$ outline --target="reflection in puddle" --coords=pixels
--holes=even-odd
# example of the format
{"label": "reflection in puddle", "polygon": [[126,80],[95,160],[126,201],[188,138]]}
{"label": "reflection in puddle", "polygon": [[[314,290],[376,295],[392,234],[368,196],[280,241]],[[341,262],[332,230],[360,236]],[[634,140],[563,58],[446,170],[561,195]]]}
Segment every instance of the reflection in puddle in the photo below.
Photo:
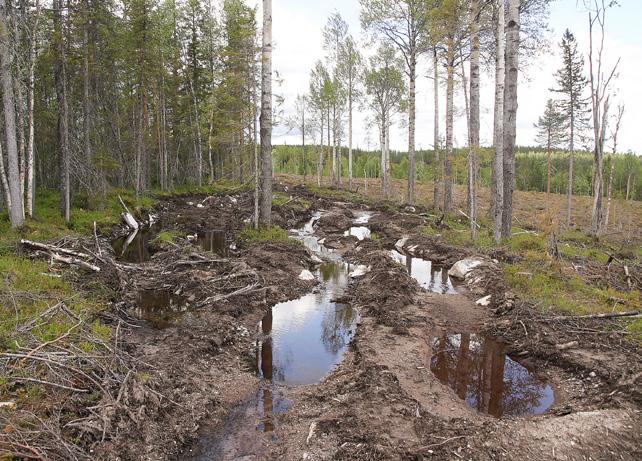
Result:
{"label": "reflection in puddle", "polygon": [[405,266],[409,274],[418,282],[421,287],[433,292],[443,294],[456,294],[460,292],[454,284],[452,279],[448,274],[448,269],[433,267],[432,262],[427,260],[404,255],[395,250],[391,250],[391,257],[399,263]]}
{"label": "reflection in puddle", "polygon": [[355,214],[356,218],[353,222],[355,224],[360,224],[357,226],[352,226],[349,230],[344,233],[344,236],[352,236],[357,237],[358,241],[371,238],[371,230],[367,227],[361,224],[367,224],[372,216],[371,212],[361,211],[357,211],[353,213]]}
{"label": "reflection in puddle", "polygon": [[157,328],[166,328],[186,311],[188,306],[184,297],[176,294],[167,289],[145,289],[138,292],[134,314],[139,318],[147,321]]}
{"label": "reflection in puddle", "polygon": [[261,322],[261,331],[266,338],[261,344],[259,368],[264,378],[288,385],[301,385],[314,383],[323,378],[341,359],[344,351],[352,336],[357,318],[356,313],[350,306],[338,303],[334,299],[341,296],[348,281],[349,267],[344,263],[329,263],[321,266],[316,274],[322,281],[319,290],[295,300],[278,304],[269,311]]}
{"label": "reflection in puddle", "polygon": [[551,386],[541,381],[529,370],[506,355],[504,345],[495,339],[473,334],[449,334],[443,333],[433,339],[433,353],[429,367],[441,382],[450,386],[460,398],[465,400],[469,406],[481,412],[497,417],[534,415],[543,414],[554,402],[554,393]]}
{"label": "reflection in puddle", "polygon": [[199,231],[197,235],[197,243],[203,250],[213,252],[218,254],[221,256],[228,256],[229,250],[227,243],[227,235],[225,231],[221,230],[208,230],[204,231]]}
{"label": "reflection in puddle", "polygon": [[141,263],[149,261],[151,256],[149,248],[149,243],[155,236],[155,232],[151,230],[139,231],[135,231],[128,235],[117,239],[112,242],[112,248],[113,248],[117,258],[120,261],[131,263]]}
{"label": "reflection in puddle", "polygon": [[354,226],[344,233],[344,236],[352,236],[356,237],[360,241],[371,237],[371,231],[368,227],[362,226]]}
{"label": "reflection in puddle", "polygon": [[317,279],[321,282],[315,291],[297,299],[275,305],[266,314],[258,326],[256,350],[256,369],[261,381],[258,391],[241,406],[237,407],[222,429],[203,436],[189,460],[230,460],[252,455],[252,459],[266,459],[255,455],[263,450],[263,438],[255,436],[257,431],[264,433],[275,440],[278,426],[278,415],[285,413],[293,403],[288,397],[288,386],[311,384],[320,381],[340,362],[355,331],[359,315],[352,307],[338,302],[349,282],[350,266],[342,261],[338,255],[322,245],[314,234],[314,225],[322,214],[316,212],[310,221],[301,229],[293,232],[293,238],[300,240],[319,257],[329,262],[320,265],[316,272]]}

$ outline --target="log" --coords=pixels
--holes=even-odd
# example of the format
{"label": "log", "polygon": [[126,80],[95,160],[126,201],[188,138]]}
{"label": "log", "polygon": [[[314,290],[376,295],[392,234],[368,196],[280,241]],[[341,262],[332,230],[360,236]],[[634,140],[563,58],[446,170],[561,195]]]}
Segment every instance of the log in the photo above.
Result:
{"label": "log", "polygon": [[578,316],[560,316],[542,319],[543,321],[553,320],[576,319],[606,319],[626,317],[637,317],[641,316],[640,311],[630,311],[628,312],[618,312],[606,313],[594,314]]}
{"label": "log", "polygon": [[133,230],[138,230],[140,226],[129,210],[120,196],[119,195],[119,200],[125,211],[125,212],[121,214],[121,216],[126,224]]}
{"label": "log", "polygon": [[629,290],[632,290],[632,284],[631,277],[628,266],[626,264],[624,267],[624,271],[627,279],[627,283]]}
{"label": "log", "polygon": [[69,256],[65,257],[53,252],[49,254],[54,261],[61,262],[70,265],[76,265],[81,267],[95,272],[99,272],[101,271],[100,267],[96,266],[85,261],[74,257]]}
{"label": "log", "polygon": [[21,244],[28,247],[50,253],[59,253],[77,257],[89,259],[90,255],[80,252],[59,247],[53,245],[45,244],[24,239],[21,239]]}

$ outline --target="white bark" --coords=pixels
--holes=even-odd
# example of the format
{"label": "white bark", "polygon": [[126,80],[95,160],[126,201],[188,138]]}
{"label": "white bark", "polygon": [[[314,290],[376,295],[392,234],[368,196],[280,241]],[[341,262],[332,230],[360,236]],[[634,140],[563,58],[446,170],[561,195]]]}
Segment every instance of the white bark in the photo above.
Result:
{"label": "white bark", "polygon": [[499,1],[498,15],[496,27],[496,42],[497,48],[495,76],[495,95],[494,118],[494,143],[495,151],[493,159],[491,201],[491,213],[494,224],[494,240],[499,243],[501,239],[502,214],[503,202],[503,123],[504,101],[505,71],[505,37],[504,33],[505,23],[505,11],[504,0]]}
{"label": "white bark", "polygon": [[34,154],[35,150],[34,146],[35,142],[34,110],[35,94],[35,71],[37,40],[37,35],[40,17],[40,5],[39,0],[36,0],[35,5],[36,10],[35,15],[35,20],[31,36],[29,60],[28,91],[28,126],[27,157],[27,178],[26,203],[28,215],[33,218],[35,202],[35,175]]}
{"label": "white bark", "polygon": [[506,35],[506,74],[504,100],[504,125],[503,170],[504,191],[502,213],[502,237],[507,239],[511,235],[515,163],[516,133],[516,123],[518,103],[517,96],[519,56],[520,32],[520,18],[519,14],[520,0],[508,0]]}
{"label": "white bark", "polygon": [[477,177],[477,152],[479,148],[480,126],[480,71],[479,67],[480,63],[479,15],[479,0],[471,0],[471,46],[470,69],[470,105],[469,128],[470,147],[469,158],[469,207],[471,238],[474,242],[476,238],[477,226],[476,220],[477,216],[477,193],[476,189]]}
{"label": "white bark", "polygon": [[441,206],[441,181],[443,173],[443,170],[440,159],[440,144],[439,113],[439,66],[437,48],[433,47],[433,74],[434,110],[434,122],[433,143],[435,163],[435,173],[433,197],[433,205],[435,209],[439,209]]}
{"label": "white bark", "polygon": [[272,133],[272,0],[263,0],[263,22],[262,45],[262,97],[260,123],[261,139],[261,150],[262,168],[261,191],[260,224],[266,226],[271,226],[272,190],[272,141],[271,137]]}

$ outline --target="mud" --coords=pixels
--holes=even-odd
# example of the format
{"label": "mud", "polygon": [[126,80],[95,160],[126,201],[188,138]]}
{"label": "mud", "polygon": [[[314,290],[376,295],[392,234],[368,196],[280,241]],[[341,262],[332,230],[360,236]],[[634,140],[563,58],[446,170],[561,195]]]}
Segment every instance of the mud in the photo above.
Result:
{"label": "mud", "polygon": [[[274,221],[306,244],[267,243],[246,248],[230,247],[253,213],[250,193],[224,197],[172,197],[157,206],[163,228],[184,235],[172,245],[161,245],[147,261],[124,264],[108,273],[119,294],[113,309],[131,315],[119,319],[125,351],[139,363],[131,383],[144,382],[147,392],[126,392],[110,418],[112,430],[103,442],[98,434],[93,435],[94,459],[383,460],[419,459],[630,460],[641,458],[641,353],[614,322],[550,320],[527,301],[515,298],[501,275],[501,262],[519,256],[501,253],[485,255],[484,263],[458,284],[444,275],[454,262],[471,255],[471,250],[452,247],[414,232],[427,222],[426,210],[339,202],[315,196],[301,187],[280,186],[293,200],[275,210]],[[357,265],[367,268],[361,276],[348,280],[347,274]],[[370,230],[372,238],[350,235],[357,226]],[[303,270],[317,274],[319,281],[299,279]],[[492,295],[489,307],[475,304],[480,297]],[[216,230],[216,237],[186,238]],[[313,324],[323,335],[313,335],[305,326]],[[394,246],[403,237],[408,237],[401,248]],[[573,340],[575,347],[559,348]],[[313,255],[305,246],[322,251]]]}

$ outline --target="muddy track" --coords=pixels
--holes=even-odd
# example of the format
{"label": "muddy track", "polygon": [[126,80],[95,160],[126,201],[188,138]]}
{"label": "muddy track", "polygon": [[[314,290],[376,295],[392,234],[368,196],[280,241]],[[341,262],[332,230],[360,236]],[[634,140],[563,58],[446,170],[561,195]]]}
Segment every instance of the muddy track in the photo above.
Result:
{"label": "muddy track", "polygon": [[[470,251],[451,247],[416,234],[417,227],[427,222],[421,211],[376,206],[367,227],[378,235],[375,241],[344,234],[354,223],[356,210],[368,209],[364,204],[340,203],[294,188],[291,202],[276,209],[276,222],[288,230],[302,226],[315,210],[324,210],[315,230],[325,246],[351,263],[368,267],[368,272],[348,283],[339,301],[359,310],[360,319],[357,331],[340,364],[321,383],[287,387],[290,406],[275,417],[276,430],[264,435],[265,424],[248,411],[265,377],[257,373],[257,345],[262,341],[257,324],[272,305],[306,295],[318,282],[298,278],[304,270],[314,271],[319,262],[303,246],[275,242],[235,249],[222,259],[185,238],[153,249],[150,260],[119,275],[122,299],[116,304],[119,310],[140,318],[141,291],[169,290],[182,299],[178,315],[163,316],[161,323],[134,321],[125,338],[125,349],[140,362],[136,377],[154,392],[127,392],[123,402],[128,410],[113,416],[114,437],[96,447],[100,459],[188,459],[204,445],[215,445],[220,437],[234,438],[240,427],[250,427],[233,451],[239,459],[358,459],[640,459],[640,350],[619,335],[590,334],[591,324],[574,325],[564,321],[548,321],[531,305],[515,297],[505,285],[497,262],[514,256],[503,254],[481,255],[487,263],[473,271],[453,294],[434,293],[424,288],[389,253],[396,248],[406,255],[428,261],[441,270],[470,255]],[[529,371],[529,375],[554,389],[554,403],[538,416],[509,416],[499,418],[474,410],[432,371],[441,337],[479,341],[483,338],[501,339],[501,351]],[[179,231],[188,236],[210,229],[222,230],[230,242],[251,216],[251,197],[242,194],[234,197],[178,197],[163,202],[158,208],[163,229]],[[476,305],[475,300],[491,294],[489,306]],[[311,204],[309,208],[299,205],[304,200]],[[575,342],[568,350],[559,346]],[[250,291],[233,294],[247,286]],[[407,237],[400,249],[398,240]]]}

